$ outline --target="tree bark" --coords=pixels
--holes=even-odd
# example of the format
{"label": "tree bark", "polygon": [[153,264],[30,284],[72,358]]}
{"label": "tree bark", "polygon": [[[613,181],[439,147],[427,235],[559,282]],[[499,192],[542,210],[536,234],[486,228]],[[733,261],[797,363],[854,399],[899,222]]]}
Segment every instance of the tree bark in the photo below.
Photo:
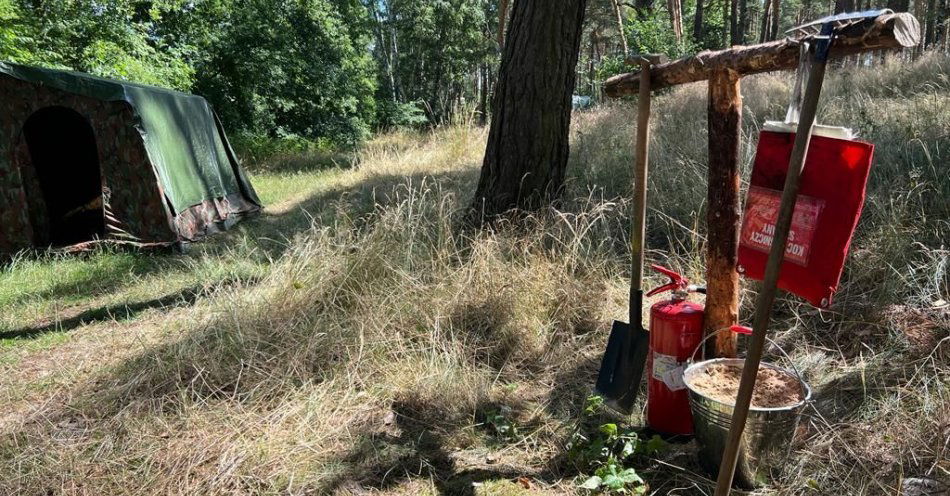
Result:
{"label": "tree bark", "polygon": [[569,150],[568,138],[571,113],[571,101],[585,9],[587,0],[563,0],[553,3],[542,0],[516,0],[513,5],[494,98],[491,123],[486,151],[473,204],[474,213],[482,219],[491,218],[512,209],[536,210],[557,200],[562,188]]}
{"label": "tree bark", "polygon": [[[719,71],[729,69],[743,76],[757,73],[796,68],[799,61],[799,42],[792,40],[781,40],[758,45],[715,51],[705,51],[695,55],[655,66],[651,70],[651,86],[654,91],[666,87],[708,79],[713,74]],[[850,26],[839,32],[829,54],[833,58],[878,50],[913,47],[920,41],[920,26],[916,19],[908,13],[882,15],[875,19]],[[636,71],[614,76],[607,80],[604,86],[606,95],[612,97],[635,94],[638,90],[639,75]]]}
{"label": "tree bark", "polygon": [[[914,0],[914,9],[913,14],[919,18],[925,19],[925,26],[926,24],[926,19],[925,0]],[[924,42],[922,39],[921,43],[916,46],[914,50],[914,54],[915,58],[919,56],[922,52],[924,48]],[[860,2],[858,6],[860,7]],[[926,32],[926,27],[924,29]]]}
{"label": "tree bark", "polygon": [[730,0],[722,0],[722,14],[723,18],[722,41],[722,46],[724,49],[729,47],[729,43],[731,32],[729,24],[730,14],[730,7],[733,2]]}
{"label": "tree bark", "polygon": [[737,45],[741,44],[739,30],[739,0],[730,0],[730,13],[729,17],[730,33],[730,45]]}
{"label": "tree bark", "polygon": [[696,0],[696,9],[693,24],[693,38],[697,43],[701,44],[704,33],[704,0]]}
{"label": "tree bark", "polygon": [[490,81],[488,64],[482,64],[479,73],[479,87],[480,85],[478,115],[479,113],[479,125],[485,125],[487,122],[488,102],[488,98]]}
{"label": "tree bark", "polygon": [[779,35],[781,15],[781,0],[771,0],[772,7],[771,10],[771,27],[769,31],[769,36],[768,41],[775,40]]}
{"label": "tree bark", "polygon": [[499,14],[497,38],[497,44],[500,51],[504,44],[506,23],[508,12],[509,0],[500,0],[499,5]]}
{"label": "tree bark", "polygon": [[835,14],[847,12],[854,10],[854,4],[853,0],[835,0],[834,5],[834,12]]}
{"label": "tree bark", "polygon": [[749,22],[748,7],[748,0],[738,0],[739,17],[738,26],[738,41],[733,40],[733,44],[744,45]]}
{"label": "tree bark", "polygon": [[736,267],[739,239],[740,208],[739,189],[740,183],[739,166],[740,158],[742,101],[740,91],[739,74],[727,70],[713,73],[708,82],[708,171],[706,276],[707,292],[704,325],[704,335],[715,333],[715,357],[736,357],[736,338],[733,332],[717,332],[737,323],[739,296],[739,277]]}
{"label": "tree bark", "polygon": [[617,26],[620,38],[624,58],[629,55],[629,50],[628,45],[625,34],[623,21],[622,8],[619,0],[613,0],[613,6],[614,6],[617,23]]}
{"label": "tree bark", "polygon": [[673,31],[676,43],[680,43],[682,39],[682,30],[681,7],[680,0],[667,0],[667,8],[669,12],[671,23],[671,27]]}
{"label": "tree bark", "polygon": [[762,14],[759,42],[763,43],[770,40],[771,14],[771,8],[772,4],[771,0],[766,0],[764,4],[764,9]]}
{"label": "tree bark", "polygon": [[937,15],[937,6],[935,0],[928,0],[927,11],[925,34],[923,42],[925,49],[933,46],[935,41]]}

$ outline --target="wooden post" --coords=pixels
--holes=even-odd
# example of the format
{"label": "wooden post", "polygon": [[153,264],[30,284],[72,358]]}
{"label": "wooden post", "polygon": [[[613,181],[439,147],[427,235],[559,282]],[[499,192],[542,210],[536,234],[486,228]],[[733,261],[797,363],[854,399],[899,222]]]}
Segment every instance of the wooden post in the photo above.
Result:
{"label": "wooden post", "polygon": [[[722,70],[711,75],[708,84],[708,164],[706,278],[707,291],[704,330],[705,335],[727,328],[737,323],[739,296],[739,276],[736,270],[740,223],[739,175],[740,159],[742,102],[740,91],[740,75],[730,70]],[[736,334],[722,331],[715,339],[715,357],[736,357]]]}

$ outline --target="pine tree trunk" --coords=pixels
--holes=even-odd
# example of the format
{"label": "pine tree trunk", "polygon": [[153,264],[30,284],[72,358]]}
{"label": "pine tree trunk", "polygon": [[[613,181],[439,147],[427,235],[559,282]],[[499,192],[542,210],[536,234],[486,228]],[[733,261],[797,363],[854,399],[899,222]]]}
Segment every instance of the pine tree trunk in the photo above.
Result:
{"label": "pine tree trunk", "polygon": [[771,0],[766,0],[764,4],[764,9],[762,14],[759,41],[761,44],[770,39],[770,28],[771,24],[770,20],[772,3]]}
{"label": "pine tree trunk", "polygon": [[926,27],[923,39],[924,39],[924,49],[933,47],[935,41],[937,13],[936,0],[928,0],[926,23]]}
{"label": "pine tree trunk", "polygon": [[840,13],[849,12],[854,10],[854,4],[853,0],[835,0],[834,9],[834,14]]}
{"label": "pine tree trunk", "polygon": [[479,83],[480,87],[479,100],[479,125],[484,125],[487,123],[488,103],[488,98],[490,81],[488,64],[482,64],[479,73]]}
{"label": "pine tree trunk", "polygon": [[506,22],[508,14],[509,0],[500,0],[499,7],[499,14],[497,38],[497,44],[500,51],[504,43]]}
{"label": "pine tree trunk", "polygon": [[625,34],[624,26],[623,21],[622,8],[620,4],[620,0],[613,0],[613,4],[615,11],[617,26],[619,34],[624,58],[629,54],[629,50]]}
{"label": "pine tree trunk", "polygon": [[693,37],[696,42],[701,45],[704,33],[703,19],[704,13],[704,0],[696,0],[696,9],[693,24]]}
{"label": "pine tree trunk", "polygon": [[738,42],[734,40],[733,44],[745,45],[745,39],[749,22],[748,7],[748,0],[739,0],[739,11],[738,34]]}
{"label": "pine tree trunk", "polygon": [[731,45],[736,45],[741,44],[739,32],[739,0],[729,0],[730,6],[729,24],[730,26],[730,41]]}
{"label": "pine tree trunk", "polygon": [[667,8],[669,12],[671,22],[671,26],[676,43],[680,43],[682,39],[682,30],[681,7],[680,0],[667,0]]}
{"label": "pine tree trunk", "polygon": [[775,40],[778,38],[779,34],[781,14],[781,0],[771,0],[772,5],[771,12],[771,27],[769,31],[769,36],[768,41]]}
{"label": "pine tree trunk", "polygon": [[722,13],[723,19],[722,42],[723,48],[728,48],[730,37],[732,30],[730,24],[730,7],[734,2],[734,0],[722,0]]}
{"label": "pine tree trunk", "polygon": [[[913,14],[919,19],[923,20],[922,24],[924,28],[924,31],[926,31],[926,24],[925,11],[924,0],[914,0],[914,7]],[[914,50],[914,54],[915,58],[920,56],[923,50],[924,46],[924,40],[922,39],[918,46]]]}
{"label": "pine tree trunk", "polygon": [[568,144],[572,95],[585,9],[587,0],[562,0],[554,3],[541,0],[516,0],[513,5],[496,88],[487,147],[473,204],[474,214],[480,218],[492,218],[513,208],[536,210],[557,200],[562,189],[569,150]]}

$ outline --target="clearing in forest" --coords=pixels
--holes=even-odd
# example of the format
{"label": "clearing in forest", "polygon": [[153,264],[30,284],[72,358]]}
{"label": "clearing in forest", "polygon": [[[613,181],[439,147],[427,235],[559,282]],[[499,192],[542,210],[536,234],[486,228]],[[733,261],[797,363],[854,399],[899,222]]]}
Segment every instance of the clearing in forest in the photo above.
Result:
{"label": "clearing in forest", "polygon": [[[396,132],[377,137],[352,155],[288,157],[252,168],[251,178],[267,208],[262,216],[180,255],[104,250],[77,256],[22,255],[0,273],[0,494],[294,493],[501,494],[574,492],[590,474],[584,439],[618,440],[641,418],[618,419],[588,399],[611,321],[626,315],[632,108],[625,102],[574,113],[567,199],[559,211],[547,211],[515,229],[503,223],[478,234],[460,228],[459,215],[470,199],[484,150],[486,129],[452,126],[428,133]],[[784,494],[892,494],[906,477],[950,482],[950,311],[948,305],[950,226],[950,59],[932,54],[911,64],[836,70],[826,83],[821,123],[850,125],[877,146],[866,202],[839,292],[831,310],[819,311],[794,298],[782,299],[775,310],[774,335],[816,391],[778,489]],[[688,85],[656,98],[647,258],[701,281],[705,211],[705,86]],[[710,492],[690,445],[642,440],[630,465],[656,494]],[[744,81],[745,136],[753,136],[759,123],[784,113],[791,79],[785,74],[754,76]],[[755,284],[744,286],[740,315],[750,315]],[[743,139],[743,164],[749,164],[755,140]]]}

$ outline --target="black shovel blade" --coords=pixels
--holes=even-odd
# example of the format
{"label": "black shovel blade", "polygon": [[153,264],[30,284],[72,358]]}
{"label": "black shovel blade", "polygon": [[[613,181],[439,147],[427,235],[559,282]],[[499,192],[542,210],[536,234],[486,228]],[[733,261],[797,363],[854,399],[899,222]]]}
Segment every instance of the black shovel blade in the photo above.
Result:
{"label": "black shovel blade", "polygon": [[637,398],[649,348],[649,332],[640,325],[634,326],[624,322],[614,321],[603,358],[595,388],[598,394],[604,397],[609,406],[625,414],[630,414]]}

